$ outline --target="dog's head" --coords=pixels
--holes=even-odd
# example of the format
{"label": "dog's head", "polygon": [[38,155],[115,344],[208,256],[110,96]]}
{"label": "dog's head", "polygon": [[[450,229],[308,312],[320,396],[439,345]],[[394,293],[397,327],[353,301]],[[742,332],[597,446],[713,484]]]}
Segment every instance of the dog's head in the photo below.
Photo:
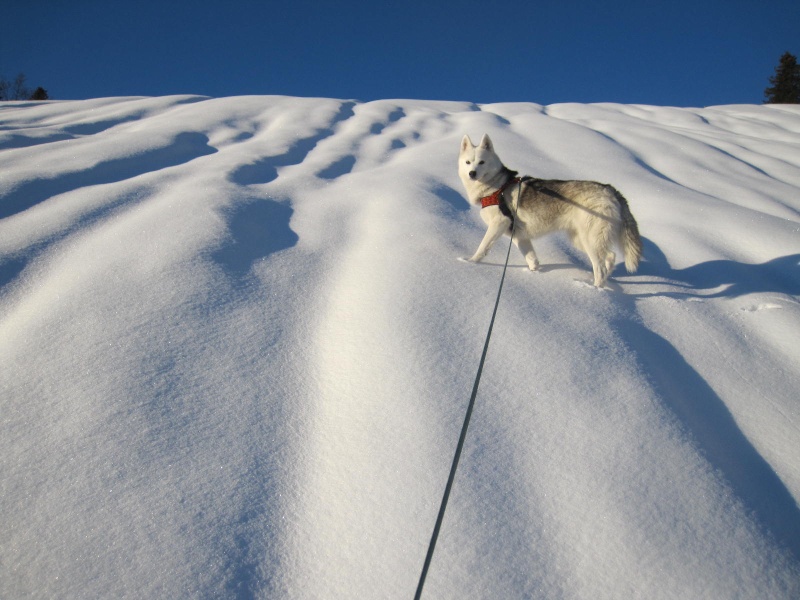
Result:
{"label": "dog's head", "polygon": [[503,165],[494,150],[494,146],[488,135],[485,134],[477,146],[473,145],[469,137],[465,135],[462,140],[459,158],[459,175],[465,184],[470,181],[483,182],[490,179],[502,169]]}

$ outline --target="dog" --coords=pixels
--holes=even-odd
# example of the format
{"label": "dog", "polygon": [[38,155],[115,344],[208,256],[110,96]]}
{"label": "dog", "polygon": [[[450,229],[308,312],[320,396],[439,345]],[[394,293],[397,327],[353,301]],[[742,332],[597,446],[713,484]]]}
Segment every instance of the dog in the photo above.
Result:
{"label": "dog", "polygon": [[473,257],[463,259],[477,263],[484,258],[494,243],[503,235],[510,235],[532,272],[539,270],[539,263],[531,240],[553,231],[566,231],[577,248],[587,254],[592,264],[595,287],[603,288],[615,265],[616,256],[613,250],[615,246],[623,251],[626,269],[630,273],[636,272],[642,253],[642,244],[637,224],[623,195],[612,186],[591,181],[569,180],[546,180],[527,177],[517,178],[518,172],[509,169],[501,162],[488,135],[484,135],[479,145],[475,146],[466,134],[462,140],[459,158],[459,174],[471,204],[481,207],[481,216],[487,226],[486,233]]}

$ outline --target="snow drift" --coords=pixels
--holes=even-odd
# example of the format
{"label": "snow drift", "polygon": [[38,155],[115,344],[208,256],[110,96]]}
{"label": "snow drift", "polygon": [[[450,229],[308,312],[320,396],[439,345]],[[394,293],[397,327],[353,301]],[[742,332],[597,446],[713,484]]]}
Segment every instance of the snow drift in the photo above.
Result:
{"label": "snow drift", "polygon": [[111,597],[408,598],[413,595],[460,429],[501,272],[503,242],[478,266],[455,260],[473,252],[484,231],[463,196],[455,165],[461,136],[489,133],[507,166],[536,177],[591,179],[613,184],[628,198],[643,235],[645,260],[634,276],[618,265],[607,291],[591,288],[589,263],[556,234],[536,243],[543,272],[530,274],[514,250],[469,435],[425,590],[428,598],[797,598],[800,590],[800,108],[792,106],[728,106],[694,109],[617,105],[555,105],[401,101],[358,102],[280,97],[185,97],[0,104],[0,577],[0,597]]}

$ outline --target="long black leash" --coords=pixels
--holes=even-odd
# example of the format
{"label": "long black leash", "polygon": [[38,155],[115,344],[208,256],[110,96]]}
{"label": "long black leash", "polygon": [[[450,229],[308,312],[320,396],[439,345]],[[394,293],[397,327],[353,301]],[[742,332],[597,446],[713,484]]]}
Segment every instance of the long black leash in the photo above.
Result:
{"label": "long black leash", "polygon": [[[499,287],[492,315],[468,406],[453,460],[449,476],[440,507],[415,595],[415,600],[420,600],[444,516],[470,422],[486,357],[503,287],[516,225],[516,206],[512,215],[511,239],[509,244]],[[520,197],[522,181],[518,184],[517,205]]]}

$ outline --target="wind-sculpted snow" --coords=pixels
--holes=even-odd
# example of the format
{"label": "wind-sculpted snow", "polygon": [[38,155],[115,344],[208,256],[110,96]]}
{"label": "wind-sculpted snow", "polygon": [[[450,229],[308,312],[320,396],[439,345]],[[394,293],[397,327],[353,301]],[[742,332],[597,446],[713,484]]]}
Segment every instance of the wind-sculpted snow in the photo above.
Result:
{"label": "wind-sculpted snow", "polygon": [[0,104],[0,577],[0,597],[409,598],[414,593],[473,383],[505,255],[503,243],[479,266],[455,260],[474,251],[483,234],[480,218],[464,199],[455,164],[461,136],[490,134],[507,166],[534,177],[595,179],[612,184],[626,194],[644,237],[644,261],[634,276],[618,267],[607,291],[592,288],[589,264],[558,234],[537,242],[542,272],[530,273],[514,250],[472,422],[425,591],[425,598],[795,598],[800,596],[800,168],[800,110],[791,106],[729,106],[693,109],[616,105],[476,104],[401,100],[365,103],[284,97],[207,98],[190,96]]}

